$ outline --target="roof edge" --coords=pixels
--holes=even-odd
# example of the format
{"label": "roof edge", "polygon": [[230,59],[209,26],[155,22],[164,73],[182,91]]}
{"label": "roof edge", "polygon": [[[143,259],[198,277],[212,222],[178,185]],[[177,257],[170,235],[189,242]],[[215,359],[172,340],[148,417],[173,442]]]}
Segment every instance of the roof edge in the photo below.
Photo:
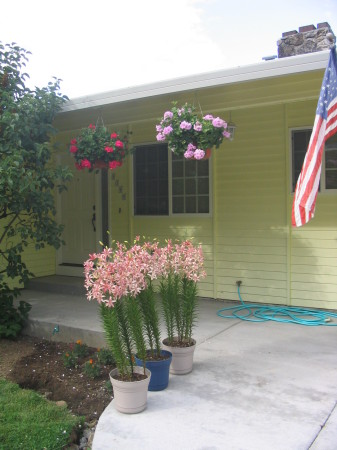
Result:
{"label": "roof edge", "polygon": [[66,102],[60,114],[67,112],[102,106],[109,104],[118,103],[148,97],[194,90],[222,85],[238,83],[245,81],[257,80],[266,78],[324,69],[328,63],[329,50],[260,62],[255,64],[187,76],[146,84],[99,93],[88,96],[84,96],[72,99]]}

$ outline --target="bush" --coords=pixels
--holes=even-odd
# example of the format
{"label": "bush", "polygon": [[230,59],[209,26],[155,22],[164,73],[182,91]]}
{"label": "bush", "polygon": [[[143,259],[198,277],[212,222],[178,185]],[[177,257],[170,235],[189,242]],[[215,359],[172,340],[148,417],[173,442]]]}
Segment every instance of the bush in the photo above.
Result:
{"label": "bush", "polygon": [[8,287],[3,287],[2,292],[0,283],[0,338],[8,338],[15,339],[21,332],[24,326],[24,321],[28,318],[28,314],[31,308],[30,304],[21,300],[18,307],[14,307],[14,299],[16,296],[16,291],[10,291]]}
{"label": "bush", "polygon": [[94,361],[95,360],[91,359],[85,363],[83,369],[83,371],[88,377],[92,378],[96,378],[100,376],[101,372],[101,368],[99,364],[94,362]]}
{"label": "bush", "polygon": [[112,353],[109,349],[103,348],[102,349],[98,349],[96,355],[98,362],[103,365],[113,365],[115,362]]}

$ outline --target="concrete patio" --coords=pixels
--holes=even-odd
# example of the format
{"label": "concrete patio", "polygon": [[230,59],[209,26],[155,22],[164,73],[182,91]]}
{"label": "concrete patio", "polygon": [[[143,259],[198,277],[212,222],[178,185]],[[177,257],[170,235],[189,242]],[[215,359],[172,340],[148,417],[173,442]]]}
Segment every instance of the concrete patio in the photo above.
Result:
{"label": "concrete patio", "polygon": [[[192,373],[183,376],[171,375],[168,389],[158,392],[149,392],[147,409],[140,414],[127,415],[116,412],[113,400],[101,416],[97,426],[92,450],[112,450],[140,448],[159,449],[209,450],[214,449],[243,450],[337,450],[337,327],[296,325],[273,322],[254,323],[235,319],[225,319],[217,316],[217,311],[231,303],[200,299],[199,322],[194,334],[197,342]],[[47,286],[51,278],[45,277],[45,287],[33,285],[22,293],[21,299],[31,302],[32,308],[26,333],[54,340],[72,341],[81,339],[90,345],[100,345],[105,344],[96,303],[90,303],[85,299],[82,279],[59,280],[58,293],[53,285]]]}

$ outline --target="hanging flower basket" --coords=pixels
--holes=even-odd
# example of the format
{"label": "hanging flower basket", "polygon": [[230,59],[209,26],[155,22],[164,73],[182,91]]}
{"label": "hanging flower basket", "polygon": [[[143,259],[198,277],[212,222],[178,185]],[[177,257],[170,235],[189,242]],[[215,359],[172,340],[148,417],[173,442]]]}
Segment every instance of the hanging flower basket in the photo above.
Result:
{"label": "hanging flower basket", "polygon": [[161,121],[156,127],[158,133],[156,137],[158,141],[167,142],[170,150],[177,155],[184,155],[185,158],[199,160],[209,158],[213,147],[218,148],[224,139],[230,139],[230,134],[227,128],[227,123],[222,119],[209,114],[203,116],[198,114],[195,107],[186,103],[183,107],[178,108],[174,102],[171,111],[166,111]]}
{"label": "hanging flower basket", "polygon": [[86,168],[90,171],[94,169],[104,168],[108,168],[112,170],[118,167],[122,166],[124,160],[127,155],[128,149],[128,144],[126,139],[122,139],[116,132],[110,132],[103,126],[97,126],[90,124],[87,128],[83,128],[78,136],[71,140],[69,150],[73,155],[75,159],[75,165],[78,170],[81,170]]}

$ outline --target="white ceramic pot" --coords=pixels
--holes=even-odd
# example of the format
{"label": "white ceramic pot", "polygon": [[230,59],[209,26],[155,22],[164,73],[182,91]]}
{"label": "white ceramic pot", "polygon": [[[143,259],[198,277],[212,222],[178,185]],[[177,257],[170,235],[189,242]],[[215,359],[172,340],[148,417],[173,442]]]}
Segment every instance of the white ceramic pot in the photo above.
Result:
{"label": "white ceramic pot", "polygon": [[[114,392],[114,401],[115,407],[119,412],[129,414],[139,413],[145,409],[147,405],[147,397],[148,387],[152,373],[147,369],[145,369],[146,378],[144,380],[134,381],[120,381],[113,377],[118,376],[118,369],[113,369],[110,373],[110,379]],[[143,374],[144,368],[135,366],[133,372]]]}
{"label": "white ceramic pot", "polygon": [[165,344],[166,339],[164,339],[162,343],[163,349],[168,351],[172,353],[172,361],[170,367],[170,373],[172,374],[181,375],[186,374],[191,372],[193,368],[193,362],[194,352],[196,345],[196,341],[192,338],[193,345],[186,347],[182,347],[170,346]]}

